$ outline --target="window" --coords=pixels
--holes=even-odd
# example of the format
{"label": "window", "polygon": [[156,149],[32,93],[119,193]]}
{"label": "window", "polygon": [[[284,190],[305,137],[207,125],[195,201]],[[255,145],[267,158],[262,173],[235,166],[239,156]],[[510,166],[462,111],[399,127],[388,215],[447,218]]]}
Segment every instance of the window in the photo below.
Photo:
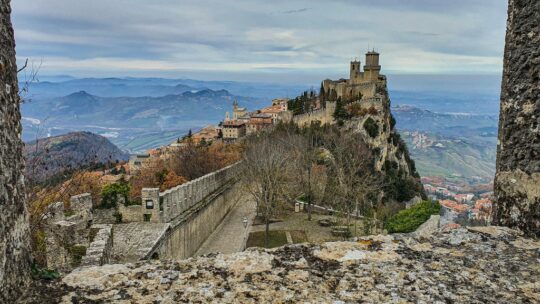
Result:
{"label": "window", "polygon": [[151,200],[146,200],[145,205],[147,210],[148,209],[153,209],[154,207],[154,202]]}
{"label": "window", "polygon": [[150,222],[151,216],[151,214],[144,214],[143,217],[144,222]]}

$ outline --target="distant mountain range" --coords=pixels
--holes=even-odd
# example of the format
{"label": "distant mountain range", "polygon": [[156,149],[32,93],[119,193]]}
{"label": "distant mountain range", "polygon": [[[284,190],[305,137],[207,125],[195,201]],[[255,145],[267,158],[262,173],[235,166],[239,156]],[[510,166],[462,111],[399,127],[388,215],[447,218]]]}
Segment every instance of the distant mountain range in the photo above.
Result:
{"label": "distant mountain range", "polygon": [[206,89],[215,90],[228,90],[232,95],[247,96],[268,101],[275,97],[295,96],[300,92],[309,88],[309,85],[258,83],[227,81],[206,81],[187,79],[145,78],[135,78],[131,77],[115,78],[83,78],[79,79],[68,76],[57,76],[55,77],[44,77],[45,81],[34,83],[31,85],[29,95],[30,99],[43,99],[68,95],[74,92],[85,91],[93,95],[108,97],[137,97],[150,96],[155,97],[173,94],[179,94],[188,91],[197,91]]}
{"label": "distant mountain range", "polygon": [[25,102],[22,106],[23,140],[28,141],[38,138],[63,134],[75,131],[90,131],[107,137],[120,148],[133,152],[140,152],[150,148],[166,144],[187,133],[189,129],[197,130],[208,124],[216,124],[223,119],[226,111],[231,111],[232,101],[237,99],[239,104],[253,110],[269,104],[270,99],[298,93],[307,88],[305,86],[224,81],[203,81],[187,79],[143,78],[88,78],[78,79],[67,76],[46,77],[46,81],[32,84]]}
{"label": "distant mountain range", "polygon": [[[216,124],[225,117],[225,111],[231,111],[233,100],[238,100],[240,104],[253,109],[268,104],[255,98],[236,96],[225,90],[216,90],[205,89],[198,91],[192,91],[156,97],[102,97],[90,94],[84,90],[64,96],[31,101],[22,105],[23,121],[23,139],[26,141],[50,135],[59,135],[67,132],[83,130],[100,134],[109,138],[120,147],[134,152],[152,148],[152,144],[163,145],[188,132],[190,128],[197,129],[211,123]],[[149,135],[151,139],[146,142],[141,140]],[[155,142],[155,138],[161,138],[161,141]]]}
{"label": "distant mountain range", "polygon": [[119,149],[106,138],[89,132],[73,132],[67,134],[35,140],[25,144],[24,151],[24,156],[26,160],[25,176],[29,179],[39,182],[64,171],[69,171],[84,166],[100,163],[105,163],[129,159],[129,155]]}
{"label": "distant mountain range", "polygon": [[48,125],[79,126],[90,125],[108,128],[131,128],[136,129],[173,130],[186,127],[191,122],[223,119],[225,111],[230,111],[233,100],[238,100],[240,104],[249,104],[253,106],[262,106],[262,103],[253,98],[237,96],[231,94],[225,90],[215,91],[208,89],[197,91],[189,91],[178,94],[174,94],[157,97],[101,97],[90,94],[85,91],[80,91],[66,96],[30,102],[22,106],[23,116],[47,121]]}

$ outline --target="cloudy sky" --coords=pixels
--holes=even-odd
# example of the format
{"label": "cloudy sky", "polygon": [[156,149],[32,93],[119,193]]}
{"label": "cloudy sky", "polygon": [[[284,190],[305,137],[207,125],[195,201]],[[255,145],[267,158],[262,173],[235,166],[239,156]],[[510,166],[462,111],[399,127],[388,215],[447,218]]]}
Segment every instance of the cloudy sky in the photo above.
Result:
{"label": "cloudy sky", "polygon": [[12,6],[19,62],[27,58],[36,62],[42,61],[41,73],[45,75],[66,74],[77,76],[143,76],[186,77],[206,79],[263,80],[279,81],[312,78],[347,76],[349,59],[357,57],[362,60],[368,46],[380,52],[384,74],[497,74],[501,72],[506,18],[506,0],[299,0],[193,0],[13,0]]}

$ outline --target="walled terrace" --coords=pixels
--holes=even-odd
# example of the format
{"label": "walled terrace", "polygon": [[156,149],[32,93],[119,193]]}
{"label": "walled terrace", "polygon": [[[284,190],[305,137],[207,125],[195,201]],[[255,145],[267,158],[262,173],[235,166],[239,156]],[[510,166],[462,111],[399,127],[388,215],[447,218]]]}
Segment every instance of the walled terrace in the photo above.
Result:
{"label": "walled terrace", "polygon": [[476,227],[459,229],[420,236],[413,234],[378,235],[342,242],[290,245],[271,250],[254,249],[232,254],[215,254],[173,262],[147,261],[130,264],[107,265],[80,268],[66,276],[61,283],[44,287],[28,296],[27,302],[46,302],[52,297],[51,302],[76,303],[176,303],[180,302],[201,303],[348,303],[356,302],[369,303],[538,303],[540,299],[540,269],[538,262],[540,255],[540,242],[522,237],[519,232],[501,227]]}
{"label": "walled terrace", "polygon": [[[192,181],[162,192],[154,188],[144,188],[142,192],[142,205],[125,206],[123,202],[118,203],[117,209],[104,210],[95,208],[90,194],[86,193],[72,197],[69,209],[64,210],[64,204],[60,202],[50,205],[46,217],[46,245],[47,267],[65,272],[79,266],[101,265],[120,262],[133,262],[145,259],[180,259],[192,256],[218,225],[238,200],[237,179],[238,171],[240,167],[238,163],[208,174]],[[114,213],[119,214],[123,222],[117,223]]]}

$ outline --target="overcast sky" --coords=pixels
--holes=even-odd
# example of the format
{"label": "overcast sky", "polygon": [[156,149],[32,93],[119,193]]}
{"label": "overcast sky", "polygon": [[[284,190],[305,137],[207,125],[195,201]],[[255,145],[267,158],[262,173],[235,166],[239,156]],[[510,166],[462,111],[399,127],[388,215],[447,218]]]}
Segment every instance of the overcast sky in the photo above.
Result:
{"label": "overcast sky", "polygon": [[66,74],[77,76],[143,76],[186,77],[208,79],[260,80],[281,81],[289,79],[301,82],[304,78],[347,77],[350,58],[358,57],[362,61],[368,46],[380,52],[384,74],[497,74],[501,72],[506,18],[506,0],[336,0],[332,1],[232,0],[13,0],[12,5],[19,63],[26,58],[44,62],[40,73],[45,75]]}

